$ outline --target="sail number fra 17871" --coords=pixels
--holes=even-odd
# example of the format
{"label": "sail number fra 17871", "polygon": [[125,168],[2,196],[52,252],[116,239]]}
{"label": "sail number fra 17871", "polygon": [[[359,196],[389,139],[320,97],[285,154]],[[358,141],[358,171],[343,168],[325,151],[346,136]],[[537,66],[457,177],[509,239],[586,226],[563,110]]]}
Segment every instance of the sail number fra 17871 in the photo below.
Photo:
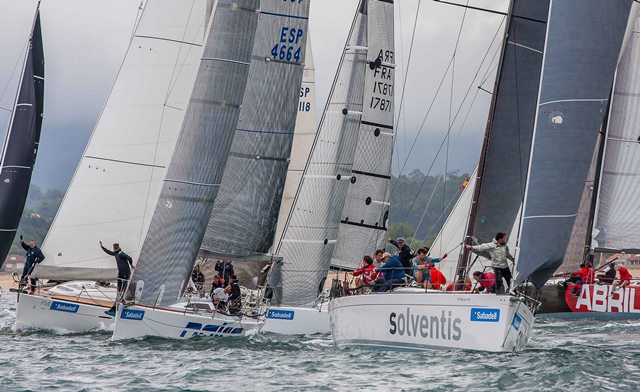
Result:
{"label": "sail number fra 17871", "polygon": [[282,27],[279,39],[279,42],[274,45],[271,51],[271,57],[275,60],[299,63],[301,62],[301,45],[300,45],[305,34],[303,29],[286,27]]}

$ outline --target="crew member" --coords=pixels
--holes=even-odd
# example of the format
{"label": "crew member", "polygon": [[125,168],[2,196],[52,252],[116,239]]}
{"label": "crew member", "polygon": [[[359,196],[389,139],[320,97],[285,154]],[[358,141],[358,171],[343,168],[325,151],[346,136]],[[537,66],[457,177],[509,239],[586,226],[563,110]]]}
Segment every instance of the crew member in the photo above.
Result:
{"label": "crew member", "polygon": [[229,308],[229,313],[234,314],[240,312],[242,307],[241,296],[241,291],[236,275],[230,275],[230,282],[231,292],[229,296],[228,302]]}
{"label": "crew member", "polygon": [[473,275],[474,280],[480,285],[474,291],[481,292],[485,291],[491,293],[495,292],[495,277],[494,273],[489,272],[485,272],[475,271]]}
{"label": "crew member", "polygon": [[393,287],[403,285],[405,282],[405,273],[404,268],[398,256],[392,256],[381,268],[377,268],[376,271],[382,273],[382,277],[377,279],[374,283],[378,292],[383,292],[391,290]]}
{"label": "crew member", "polygon": [[366,255],[363,257],[362,266],[351,273],[355,277],[355,282],[356,288],[359,293],[363,293],[363,285],[370,285],[373,281],[376,275],[375,271],[375,267],[373,264],[373,260],[370,256]]}
{"label": "crew member", "polygon": [[503,279],[505,279],[507,283],[507,288],[510,289],[510,287],[512,276],[508,263],[509,260],[514,261],[513,257],[510,253],[507,244],[508,239],[506,233],[502,232],[498,232],[492,242],[474,246],[468,245],[464,246],[475,253],[487,252],[490,256],[491,262],[491,266],[495,274],[495,292],[498,294],[504,294],[504,286]]}
{"label": "crew member", "polygon": [[[116,302],[122,298],[125,292],[129,278],[131,277],[131,270],[133,267],[133,259],[123,251],[118,243],[112,244],[113,252],[103,246],[103,242],[99,241],[100,246],[103,251],[109,255],[114,256],[115,258],[118,271],[117,282],[117,295]],[[114,303],[111,309],[105,312],[107,314],[111,316],[115,316],[116,303]]]}
{"label": "crew member", "polygon": [[429,271],[430,278],[428,281],[424,281],[423,286],[425,289],[432,288],[436,290],[440,290],[447,282],[446,278],[436,267],[431,267]]}
{"label": "crew member", "polygon": [[410,249],[409,245],[406,244],[404,238],[398,238],[397,241],[389,237],[389,242],[393,245],[399,249],[398,256],[399,260],[404,268],[404,272],[406,275],[413,276],[413,269],[412,260],[414,256],[414,252]]}
{"label": "crew member", "polygon": [[417,255],[412,261],[416,268],[414,277],[417,283],[421,284],[425,281],[430,281],[429,271],[433,267],[435,263],[438,263],[443,260],[447,257],[446,253],[439,258],[433,258],[428,256],[429,248],[418,248]]}
{"label": "crew member", "polygon": [[614,281],[611,290],[611,295],[619,288],[617,287],[623,288],[629,285],[632,278],[632,276],[626,267],[625,267],[620,263],[616,263],[615,269],[617,270],[618,276],[618,280]]}
{"label": "crew member", "polygon": [[[26,261],[23,270],[19,285],[20,291],[26,284],[26,277],[30,275],[37,264],[41,263],[45,258],[45,257],[40,248],[36,244],[35,240],[30,240],[28,245],[23,241],[23,237],[24,236],[20,235],[20,244],[22,248],[26,251]],[[30,278],[30,294],[33,294],[35,292],[36,284],[36,278]]]}
{"label": "crew member", "polygon": [[200,267],[199,265],[196,265],[193,270],[191,275],[191,279],[194,285],[196,290],[198,293],[202,293],[203,291],[205,280],[204,274],[201,272]]}
{"label": "crew member", "polygon": [[230,277],[235,274],[233,265],[230,260],[218,260],[214,268],[222,278],[226,287],[229,283]]}

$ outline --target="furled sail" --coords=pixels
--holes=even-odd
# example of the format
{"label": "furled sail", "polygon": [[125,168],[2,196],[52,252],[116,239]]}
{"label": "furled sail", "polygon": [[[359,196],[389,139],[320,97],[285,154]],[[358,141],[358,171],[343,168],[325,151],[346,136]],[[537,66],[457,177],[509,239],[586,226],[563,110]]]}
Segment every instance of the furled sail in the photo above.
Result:
{"label": "furled sail", "polygon": [[307,32],[307,43],[303,79],[300,91],[300,98],[292,148],[281,206],[279,215],[274,244],[276,248],[281,239],[287,219],[291,211],[296,194],[301,181],[305,166],[309,158],[318,128],[317,119],[315,93],[315,70],[311,46],[311,42],[309,34]]}
{"label": "furled sail", "polygon": [[36,268],[35,274],[41,277],[65,280],[81,279],[104,280],[115,279],[117,274],[114,259],[103,252],[98,245],[99,240],[105,241],[105,246],[118,241],[124,251],[137,260],[141,249],[180,128],[191,92],[198,65],[203,52],[203,39],[209,21],[204,17],[208,1],[148,0],[110,94],[59,210],[43,245],[46,260]]}
{"label": "furled sail", "polygon": [[0,268],[4,261],[14,240],[24,208],[38,149],[43,117],[44,101],[44,58],[39,9],[37,9],[22,72],[22,76],[5,139],[0,151]]}
{"label": "furled sail", "polygon": [[364,255],[373,255],[374,250],[383,248],[386,241],[390,193],[391,168],[394,140],[394,9],[393,2],[370,1],[367,20],[367,60],[370,65],[365,77],[363,113],[351,173],[351,183],[348,187],[345,204],[342,212],[340,226],[331,264],[336,268],[354,269],[360,266]]}
{"label": "furled sail", "polygon": [[477,181],[477,167],[466,184],[440,231],[431,245],[429,251],[430,256],[436,258],[448,253],[448,257],[435,266],[444,274],[448,282],[455,281],[457,271],[458,257],[463,248],[462,244],[466,234],[470,211],[472,206],[474,191]]}
{"label": "furled sail", "polygon": [[213,210],[201,247],[201,256],[242,257],[260,256],[268,253],[273,243],[286,180],[294,135],[302,79],[307,33],[309,1],[297,2],[277,0],[261,0],[260,13],[246,91],[227,165]]}
{"label": "furled sail", "polygon": [[638,116],[640,105],[640,20],[636,20],[634,29],[617,70],[615,87],[610,110],[610,116],[599,189],[597,213],[594,233],[596,250],[625,251],[632,253],[640,253],[640,178],[640,133],[638,129]]}
{"label": "furled sail", "polygon": [[562,263],[573,227],[596,144],[603,122],[612,88],[614,74],[629,21],[632,0],[615,0],[604,2],[597,0],[553,0],[550,8],[546,42],[537,111],[521,225],[515,277],[517,284],[529,279],[539,288]]}
{"label": "furled sail", "polygon": [[[370,13],[377,15],[381,12],[377,7],[394,6],[391,2],[360,0],[338,70],[302,180],[277,253],[283,258],[283,262],[276,265],[272,271],[270,284],[274,291],[274,304],[285,303],[291,305],[308,305],[316,299],[323,286],[334,250],[348,188],[359,181],[353,174],[353,164],[359,137],[363,133],[374,133],[377,127],[370,125],[364,117],[363,108],[365,104],[381,111],[393,110],[392,99],[378,94],[373,101],[364,102],[366,79],[374,78],[378,81],[382,72],[392,72],[384,57],[373,64],[369,61],[378,59],[379,49],[369,55],[368,45],[367,20]],[[368,26],[375,29],[382,28],[378,26]]]}

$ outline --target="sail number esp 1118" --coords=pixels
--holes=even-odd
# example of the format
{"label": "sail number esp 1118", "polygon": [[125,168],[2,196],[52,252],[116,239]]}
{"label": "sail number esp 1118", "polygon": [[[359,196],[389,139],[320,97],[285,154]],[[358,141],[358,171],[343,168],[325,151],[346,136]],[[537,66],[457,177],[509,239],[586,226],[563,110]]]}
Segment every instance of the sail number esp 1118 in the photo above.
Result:
{"label": "sail number esp 1118", "polygon": [[305,33],[303,29],[290,27],[282,27],[279,38],[279,42],[274,45],[271,51],[271,59],[286,62],[290,62],[301,63],[301,43],[304,39]]}

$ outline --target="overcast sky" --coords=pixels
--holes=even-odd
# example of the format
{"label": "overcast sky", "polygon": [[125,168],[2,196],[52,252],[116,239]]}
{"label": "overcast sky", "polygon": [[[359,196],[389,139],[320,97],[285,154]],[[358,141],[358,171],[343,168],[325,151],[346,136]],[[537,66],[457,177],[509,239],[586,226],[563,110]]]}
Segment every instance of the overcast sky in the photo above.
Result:
{"label": "overcast sky", "polygon": [[[501,34],[491,47],[491,41],[503,22],[503,16],[476,11],[467,11],[456,54],[455,66],[444,74],[453,54],[465,9],[426,0],[422,0],[396,140],[394,172],[398,173],[407,159],[406,172],[418,168],[426,172],[436,158],[432,174],[443,172],[445,165],[451,170],[472,171],[477,162],[491,95],[476,88],[484,76],[489,75],[482,87],[492,90]],[[141,0],[43,0],[41,8],[46,65],[45,121],[34,182],[43,187],[65,187],[71,178],[125,53]],[[323,109],[358,0],[312,0],[310,25],[315,62],[318,107]],[[10,107],[14,98],[22,53],[32,21],[36,0],[0,0],[0,107]],[[396,0],[396,112],[399,108],[418,0]],[[448,129],[449,120],[459,112],[451,134],[448,158],[445,150],[435,156]],[[474,0],[470,4],[505,11],[508,0]],[[0,108],[0,136],[8,123],[7,112]],[[426,115],[426,121],[411,155],[406,158]],[[435,96],[435,103],[427,116],[428,109]],[[471,91],[464,102],[464,96],[471,85]],[[436,90],[443,79],[442,87],[436,96]],[[489,49],[488,55],[482,67],[481,62]],[[472,82],[479,69],[478,81]]]}

